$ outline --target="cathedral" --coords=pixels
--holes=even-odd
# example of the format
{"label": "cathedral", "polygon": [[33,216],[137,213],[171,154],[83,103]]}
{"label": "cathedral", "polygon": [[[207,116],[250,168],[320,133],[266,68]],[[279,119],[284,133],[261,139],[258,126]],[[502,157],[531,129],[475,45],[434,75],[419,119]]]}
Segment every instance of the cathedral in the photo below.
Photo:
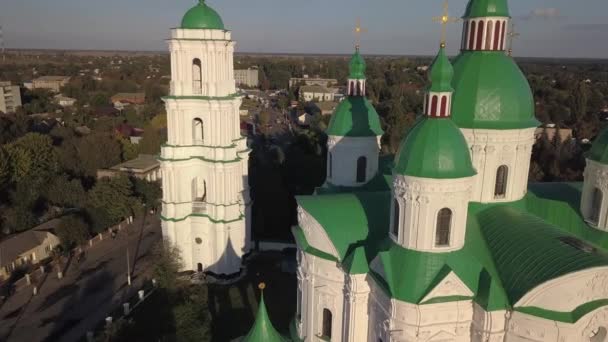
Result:
{"label": "cathedral", "polygon": [[[423,112],[404,138],[396,156],[380,156],[380,137],[384,134],[374,105],[366,98],[366,63],[357,46],[351,59],[346,98],[337,107],[326,132],[328,136],[327,180],[313,195],[298,197],[298,225],[292,229],[297,245],[297,309],[288,335],[281,335],[272,325],[262,299],[254,327],[240,341],[457,342],[608,342],[608,200],[608,130],[599,135],[588,155],[583,183],[527,183],[536,126],[534,98],[526,78],[506,50],[510,17],[507,0],[470,0],[464,12],[460,54],[450,63],[442,43],[429,71]],[[227,274],[238,272],[242,255],[248,253],[250,241],[250,204],[247,181],[247,148],[238,133],[239,96],[234,95],[232,56],[234,44],[219,15],[203,1],[185,15],[181,27],[173,30],[170,43],[172,67],[171,95],[166,98],[170,139],[163,149],[163,235],[181,249],[187,268]]]}

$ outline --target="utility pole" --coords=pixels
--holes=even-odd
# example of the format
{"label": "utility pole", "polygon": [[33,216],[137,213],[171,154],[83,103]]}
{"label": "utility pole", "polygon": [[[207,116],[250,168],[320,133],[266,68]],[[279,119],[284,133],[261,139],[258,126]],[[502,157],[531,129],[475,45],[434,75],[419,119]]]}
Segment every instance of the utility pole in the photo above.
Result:
{"label": "utility pole", "polygon": [[130,260],[130,254],[128,242],[128,236],[127,238],[127,249],[126,253],[127,269],[127,282],[130,287],[131,285],[131,279]]}

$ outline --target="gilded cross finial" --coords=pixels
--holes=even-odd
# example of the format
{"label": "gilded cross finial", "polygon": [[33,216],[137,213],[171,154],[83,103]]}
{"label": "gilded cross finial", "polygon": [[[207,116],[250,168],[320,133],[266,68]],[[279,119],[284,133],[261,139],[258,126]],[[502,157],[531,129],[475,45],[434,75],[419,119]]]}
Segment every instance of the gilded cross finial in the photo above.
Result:
{"label": "gilded cross finial", "polygon": [[520,33],[516,32],[515,29],[515,25],[512,21],[510,30],[508,34],[509,40],[508,56],[512,56],[513,48],[513,43],[516,38],[520,36]]}
{"label": "gilded cross finial", "polygon": [[441,43],[440,43],[442,48],[446,46],[447,34],[447,25],[451,23],[456,23],[461,19],[454,17],[449,16],[449,1],[445,0],[443,4],[443,11],[442,15],[437,17],[433,17],[433,22],[438,22],[442,25],[441,38]]}
{"label": "gilded cross finial", "polygon": [[360,18],[357,18],[355,30],[354,30],[356,42],[355,45],[356,50],[359,51],[361,44],[361,36],[362,34],[367,32],[367,30],[361,27],[361,22]]}

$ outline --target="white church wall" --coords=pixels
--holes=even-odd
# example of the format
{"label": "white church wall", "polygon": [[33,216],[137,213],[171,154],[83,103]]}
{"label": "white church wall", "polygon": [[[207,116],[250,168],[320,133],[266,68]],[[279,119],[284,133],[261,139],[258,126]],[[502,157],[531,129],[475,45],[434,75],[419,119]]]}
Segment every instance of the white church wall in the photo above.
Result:
{"label": "white church wall", "polygon": [[[327,181],[334,185],[351,187],[360,186],[370,181],[376,174],[378,170],[379,146],[379,137],[350,137],[330,136],[328,139],[328,152]],[[366,161],[365,182],[357,182],[357,162],[360,157],[365,157]]]}
{"label": "white church wall", "polygon": [[298,222],[304,233],[309,244],[316,249],[332,255],[339,260],[340,256],[337,250],[331,241],[331,240],[323,228],[314,217],[307,212],[302,207],[298,207]]}
{"label": "white church wall", "polygon": [[299,278],[301,278],[302,299],[301,320],[298,325],[300,336],[308,341],[317,341],[322,334],[323,324],[323,310],[327,309],[332,313],[331,334],[331,341],[342,341],[343,314],[344,308],[344,290],[345,282],[344,273],[340,270],[335,262],[326,260],[303,252],[298,270]]}
{"label": "white church wall", "polygon": [[471,342],[504,342],[505,332],[507,320],[507,310],[487,311],[477,304],[478,303],[473,302],[473,318],[471,330]]}
{"label": "white church wall", "polygon": [[[584,173],[584,184],[581,199],[581,212],[588,223],[592,226],[604,231],[608,231],[608,201],[605,199],[608,199],[608,166],[592,160],[588,159]],[[602,192],[602,202],[599,206],[599,213],[597,215],[598,220],[593,219],[594,213],[593,202],[594,192],[596,189]]]}
{"label": "white church wall", "polygon": [[[464,245],[465,241],[468,204],[475,177],[456,179],[436,179],[422,178],[398,175],[394,175],[394,198],[398,200],[400,208],[400,223],[399,236],[394,236],[391,232],[391,237],[399,244],[405,248],[421,251],[437,253],[443,253],[461,249]],[[451,210],[452,214],[450,234],[450,242],[448,246],[436,246],[437,222],[439,211],[445,208]],[[391,210],[391,226],[394,221],[395,209]]]}
{"label": "white church wall", "polygon": [[581,318],[575,323],[567,323],[554,321],[541,318],[518,312],[513,312],[512,317],[508,325],[508,332],[504,342],[605,342],[608,338],[608,307],[601,307],[589,313]]}
{"label": "white church wall", "polygon": [[344,307],[343,320],[344,324],[342,333],[344,342],[349,342],[366,341],[368,334],[369,310],[369,301],[370,291],[369,278],[367,274],[355,275],[345,274],[344,303]]}
{"label": "white church wall", "polygon": [[410,342],[435,341],[471,342],[471,326],[473,314],[473,305],[471,300],[421,305],[412,304],[391,299],[372,281],[371,286],[372,293],[370,303],[371,307],[370,332],[368,341],[377,341],[378,337],[385,341],[406,341]]}
{"label": "white church wall", "polygon": [[551,311],[564,312],[572,312],[578,307],[591,302],[608,298],[608,267],[597,267],[566,275],[540,285],[529,292],[515,304],[515,307],[536,307]]}
{"label": "white church wall", "polygon": [[[535,128],[528,129],[506,130],[461,129],[470,147],[473,165],[478,173],[473,190],[472,201],[484,203],[507,202],[517,201],[523,198],[527,192],[528,176],[534,139]],[[498,168],[503,165],[508,166],[508,174],[505,195],[495,196],[497,174]]]}

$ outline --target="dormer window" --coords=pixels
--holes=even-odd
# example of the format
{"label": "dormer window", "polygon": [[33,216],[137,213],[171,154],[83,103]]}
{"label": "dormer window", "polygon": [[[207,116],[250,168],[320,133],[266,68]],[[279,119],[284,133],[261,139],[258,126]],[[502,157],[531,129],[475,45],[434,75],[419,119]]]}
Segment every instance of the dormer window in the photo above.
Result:
{"label": "dormer window", "polygon": [[440,210],[437,217],[436,236],[435,243],[437,247],[450,247],[450,239],[452,219],[452,212],[449,208],[445,208]]}

